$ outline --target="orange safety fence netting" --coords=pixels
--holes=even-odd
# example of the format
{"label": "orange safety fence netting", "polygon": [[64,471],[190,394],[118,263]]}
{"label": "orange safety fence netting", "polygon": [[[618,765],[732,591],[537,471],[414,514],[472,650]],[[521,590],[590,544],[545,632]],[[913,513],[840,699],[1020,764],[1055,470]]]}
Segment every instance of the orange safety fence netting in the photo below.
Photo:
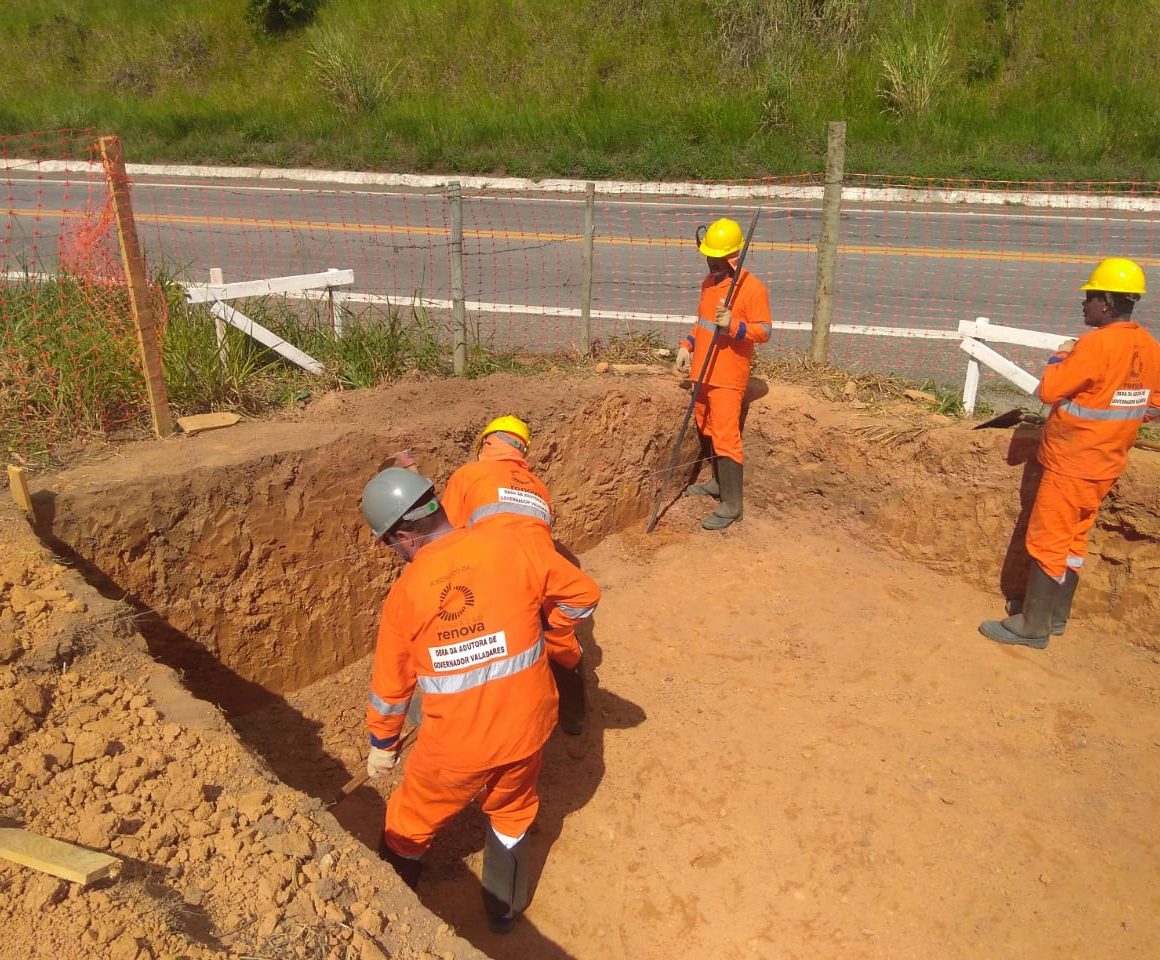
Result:
{"label": "orange safety fence netting", "polygon": [[[1160,264],[1160,185],[1153,183],[998,183],[848,174],[844,181],[829,356],[841,366],[960,386],[968,363],[957,336],[958,322],[986,315],[993,323],[1074,335],[1081,332],[1078,288],[1099,258],[1115,254],[1139,260],[1147,272]],[[219,176],[160,174],[143,168],[131,177],[138,232],[151,272],[202,285],[218,267],[226,283],[349,268],[355,283],[338,291],[353,318],[367,309],[396,311],[410,321],[429,324],[448,348],[451,342],[454,213],[442,184],[424,178],[391,182],[373,175]],[[672,348],[689,328],[705,266],[693,243],[696,227],[726,215],[747,226],[755,208],[763,211],[747,264],[769,287],[775,331],[758,355],[803,354],[809,345],[822,211],[822,173],[721,184],[657,185],[599,184],[595,200],[590,324],[597,353],[628,333]],[[462,264],[469,346],[550,354],[574,351],[582,342],[585,200],[582,183],[546,183],[505,190],[467,181],[462,200]],[[101,168],[59,174],[43,158],[90,160],[89,135],[66,133],[0,140],[3,157],[31,157],[27,168],[4,171],[9,213],[1,254],[8,277],[5,298],[36,296],[19,272],[61,270],[107,327],[99,346],[68,335],[62,338],[101,369],[106,348],[128,358],[133,383],[110,376],[110,400],[82,422],[103,429],[144,413],[144,398]],[[27,407],[30,372],[3,376],[5,409]],[[1036,374],[1043,357],[1030,350],[1003,348],[1003,352]],[[69,396],[78,387],[57,378],[49,395]],[[39,416],[47,424],[63,414],[64,405]],[[73,322],[58,309],[58,331]],[[6,322],[5,351],[14,338]]]}
{"label": "orange safety fence netting", "polygon": [[65,163],[91,163],[95,158],[95,136],[90,130],[61,130],[0,137],[0,189],[3,193],[5,221],[0,243],[0,438],[8,449],[45,449],[61,438],[85,432],[102,432],[138,419],[144,408],[145,395],[136,350],[136,332],[131,317],[109,198],[99,165],[94,173],[80,176],[63,170]]}

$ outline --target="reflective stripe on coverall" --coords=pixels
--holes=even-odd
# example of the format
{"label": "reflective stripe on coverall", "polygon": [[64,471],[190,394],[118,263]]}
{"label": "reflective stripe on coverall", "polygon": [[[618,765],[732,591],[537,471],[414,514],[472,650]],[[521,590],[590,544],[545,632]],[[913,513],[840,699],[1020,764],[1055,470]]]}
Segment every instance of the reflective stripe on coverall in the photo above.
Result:
{"label": "reflective stripe on coverall", "polygon": [[[551,529],[553,520],[551,495],[546,486],[531,471],[523,455],[507,443],[494,441],[490,437],[485,439],[479,460],[467,463],[453,473],[440,500],[453,526],[473,526],[486,521],[508,527],[514,531],[544,537],[555,550]],[[580,652],[574,636],[565,637],[548,630],[548,652],[551,659],[572,669],[580,662]],[[544,610],[545,621],[549,620],[550,606]]]}
{"label": "reflective stripe on coverall", "polygon": [[1160,344],[1136,323],[1121,321],[1091,331],[1079,338],[1070,353],[1054,355],[1046,368],[1038,392],[1043,402],[1054,405],[1045,424],[1038,457],[1044,471],[1026,534],[1027,551],[1047,574],[1061,581],[1068,567],[1079,569],[1086,555],[1087,536],[1101,503],[1127,465],[1128,455],[1148,410],[1153,391],[1160,391]]}
{"label": "reflective stripe on coverall", "polygon": [[463,465],[452,474],[440,499],[449,521],[455,527],[474,525],[490,518],[515,519],[520,522],[530,521],[542,529],[549,530],[552,522],[552,499],[546,486],[531,472],[525,459],[515,448],[503,443],[491,444],[486,439],[479,459]]}
{"label": "reflective stripe on coverall", "polygon": [[[771,318],[767,289],[757,277],[743,269],[738,279],[732,307],[733,322],[727,331],[723,329],[717,339],[717,347],[705,373],[702,390],[696,404],[695,415],[699,432],[712,440],[715,453],[741,463],[744,458],[739,424],[742,401],[747,388],[755,344],[768,342],[771,332]],[[723,303],[731,282],[729,275],[716,280],[711,273],[702,283],[697,322],[685,341],[692,354],[689,378],[695,381],[707,356],[714,332],[716,311]]]}
{"label": "reflective stripe on coverall", "polygon": [[[461,810],[473,797],[481,774],[502,778],[511,804],[497,800],[491,805],[498,831],[505,819],[518,820],[528,808],[527,791],[535,792],[534,780],[522,786],[512,780],[539,769],[533,762],[556,724],[558,697],[545,654],[548,643],[576,646],[574,624],[595,609],[600,591],[594,581],[554,550],[548,537],[513,536],[501,526],[490,522],[468,530],[457,530],[422,547],[394,584],[383,606],[375,653],[367,721],[373,744],[386,748],[398,741],[407,707],[416,685],[422,690],[423,724],[405,770],[415,764],[419,776],[412,788],[405,773],[400,798],[388,811],[386,830],[391,846],[404,856],[416,856],[430,839],[415,826],[416,818],[428,818],[434,830],[449,805]],[[434,789],[422,773],[436,766],[444,770],[444,799],[435,809],[424,806],[424,792]],[[547,634],[541,626],[541,607],[551,601]],[[408,823],[391,820],[392,808]],[[514,771],[501,776],[502,767]]]}

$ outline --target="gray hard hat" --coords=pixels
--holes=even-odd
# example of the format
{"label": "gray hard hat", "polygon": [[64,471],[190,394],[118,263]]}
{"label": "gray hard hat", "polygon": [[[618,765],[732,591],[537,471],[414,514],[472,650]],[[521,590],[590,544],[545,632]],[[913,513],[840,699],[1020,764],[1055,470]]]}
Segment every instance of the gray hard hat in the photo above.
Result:
{"label": "gray hard hat", "polygon": [[376,539],[380,539],[392,528],[403,520],[414,521],[430,515],[440,508],[438,501],[433,495],[434,485],[430,479],[403,468],[393,467],[379,472],[364,487],[361,505],[363,516],[371,527]]}

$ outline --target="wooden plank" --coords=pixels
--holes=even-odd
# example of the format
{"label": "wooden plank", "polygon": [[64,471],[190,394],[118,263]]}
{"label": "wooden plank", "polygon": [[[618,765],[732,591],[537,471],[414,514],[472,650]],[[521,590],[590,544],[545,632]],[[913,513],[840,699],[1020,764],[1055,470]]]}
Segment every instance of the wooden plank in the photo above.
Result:
{"label": "wooden plank", "polygon": [[0,857],[68,881],[84,884],[106,877],[119,861],[116,857],[36,834],[20,828],[0,828]]}
{"label": "wooden plank", "polygon": [[210,308],[210,312],[259,342],[278,353],[286,359],[313,374],[323,374],[324,368],[320,362],[286,341],[239,311],[222,302],[214,302]]}
{"label": "wooden plank", "polygon": [[14,501],[25,511],[33,513],[33,506],[23,467],[9,464],[7,468],[7,472],[10,488]]}
{"label": "wooden plank", "polygon": [[1025,371],[1016,364],[981,342],[966,337],[960,344],[961,349],[1010,381],[1030,395],[1036,395],[1040,381]]}
{"label": "wooden plank", "polygon": [[184,286],[187,301],[193,303],[238,299],[351,285],[355,282],[352,269],[340,270],[332,268],[324,272],[228,283],[190,284]]}
{"label": "wooden plank", "polygon": [[204,414],[194,415],[178,418],[177,423],[186,434],[194,434],[198,432],[230,426],[239,422],[241,418],[238,414],[229,412],[216,412]]}

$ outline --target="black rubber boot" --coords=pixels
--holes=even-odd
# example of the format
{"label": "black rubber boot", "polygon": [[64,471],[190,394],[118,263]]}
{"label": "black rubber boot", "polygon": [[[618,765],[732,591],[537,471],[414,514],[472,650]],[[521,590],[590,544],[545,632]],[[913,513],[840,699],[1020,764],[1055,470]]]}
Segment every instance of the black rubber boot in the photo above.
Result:
{"label": "black rubber boot", "polygon": [[527,838],[523,838],[508,850],[489,825],[486,832],[483,865],[483,899],[491,931],[498,933],[507,933],[513,928],[519,916],[527,906],[529,901],[528,883],[529,877]]}
{"label": "black rubber boot", "polygon": [[721,488],[721,503],[715,511],[703,520],[702,527],[708,530],[721,530],[741,519],[743,514],[743,464],[721,456],[717,461]]}
{"label": "black rubber boot", "polygon": [[558,713],[558,723],[564,733],[571,736],[578,736],[583,733],[586,714],[586,690],[581,665],[571,668],[566,667],[550,659],[549,664],[556,683],[559,698]]}
{"label": "black rubber boot", "polygon": [[381,834],[378,849],[379,857],[389,863],[406,885],[414,891],[422,872],[422,861],[418,859],[412,859],[404,857],[390,848],[386,841],[385,834]]}
{"label": "black rubber boot", "polygon": [[686,487],[685,494],[691,496],[709,496],[720,499],[721,495],[718,467],[718,459],[714,452],[711,440],[702,437],[701,452],[701,459],[709,462],[712,473],[712,478],[702,484],[691,484]]}
{"label": "black rubber boot", "polygon": [[1047,646],[1050,638],[1053,606],[1062,587],[1060,583],[1045,573],[1034,561],[1031,568],[1021,612],[1000,621],[983,621],[979,628],[983,635],[999,643],[1024,645],[1041,650]]}
{"label": "black rubber boot", "polygon": [[1070,567],[1066,572],[1064,582],[1056,597],[1052,608],[1051,625],[1051,631],[1053,635],[1060,636],[1064,634],[1069,617],[1074,596],[1079,580],[1078,572]]}

